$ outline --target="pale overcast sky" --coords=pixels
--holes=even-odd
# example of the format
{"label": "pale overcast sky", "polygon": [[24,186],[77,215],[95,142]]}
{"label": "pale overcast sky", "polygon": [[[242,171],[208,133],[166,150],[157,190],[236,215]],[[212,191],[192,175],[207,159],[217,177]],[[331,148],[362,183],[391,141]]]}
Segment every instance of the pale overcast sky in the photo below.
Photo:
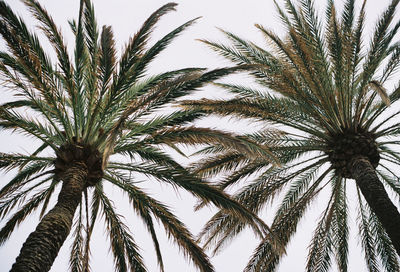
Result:
{"label": "pale overcast sky", "polygon": [[[227,61],[218,56],[196,39],[208,39],[214,41],[225,40],[216,27],[227,30],[265,47],[262,36],[253,25],[257,23],[273,29],[279,34],[281,30],[272,0],[248,0],[244,1],[234,0],[179,0],[176,12],[169,13],[160,22],[152,38],[158,39],[179,25],[195,17],[203,16],[198,22],[172,43],[152,65],[150,71],[155,73],[178,68],[199,66],[212,68],[230,65]],[[136,32],[147,17],[160,6],[171,1],[153,0],[93,0],[99,25],[112,25],[120,50],[129,37]],[[191,229],[196,234],[211,215],[211,210],[206,209],[196,213],[193,210],[194,199],[186,192],[176,193],[166,186],[159,187],[153,183],[147,188],[159,199],[168,203],[179,216]],[[278,270],[281,272],[304,271],[308,245],[317,218],[321,212],[316,201],[315,206],[311,207],[306,218],[302,220],[297,234],[293,239],[287,251],[288,256],[284,257]],[[237,272],[242,271],[257,243],[251,232],[245,232],[218,256],[211,258],[217,272]],[[115,203],[125,218],[138,244],[142,249],[142,254],[149,271],[159,271],[151,241],[140,221],[133,213],[125,201]],[[28,234],[33,231],[37,223],[37,216],[31,216],[11,237],[0,249],[0,272],[9,270]],[[60,1],[52,0],[40,0],[41,4],[49,11],[67,38],[68,44],[74,43],[66,20],[77,17],[79,0]],[[92,271],[113,271],[113,262],[101,224],[98,224],[92,243],[92,256],[91,263]],[[166,271],[185,272],[198,271],[189,264],[174,245],[165,237],[163,229],[159,227],[159,233]],[[350,254],[349,271],[366,271],[357,238],[357,231],[354,227],[356,218],[353,208]],[[368,22],[365,33],[371,29],[371,23],[376,22],[377,16],[388,4],[390,0],[370,0],[367,5],[367,14]],[[1,133],[0,152],[11,151],[25,151],[29,143],[22,140],[16,141],[8,135]],[[70,244],[68,240],[61,250],[51,271],[67,271]],[[30,19],[23,5],[17,0],[7,0],[5,1],[33,27],[35,22]],[[201,94],[210,97],[221,97],[223,94],[211,89]],[[201,122],[202,125],[220,126],[216,118]],[[324,6],[327,0],[315,0],[319,6]],[[6,182],[9,176],[1,175],[2,183]],[[267,212],[266,221],[271,222]],[[115,190],[116,200],[120,199]],[[341,5],[344,1],[335,1]],[[362,1],[356,3],[359,7]],[[4,96],[0,101],[4,103]],[[227,126],[233,126],[232,122]],[[277,1],[282,4],[283,0]]]}

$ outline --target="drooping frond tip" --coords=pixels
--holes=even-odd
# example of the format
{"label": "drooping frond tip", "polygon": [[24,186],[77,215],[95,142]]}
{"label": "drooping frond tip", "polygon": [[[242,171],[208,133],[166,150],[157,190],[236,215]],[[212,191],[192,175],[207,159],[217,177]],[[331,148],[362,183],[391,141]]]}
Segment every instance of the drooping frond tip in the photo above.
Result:
{"label": "drooping frond tip", "polygon": [[373,80],[369,82],[369,87],[371,88],[378,93],[384,103],[388,106],[389,106],[391,102],[390,101],[389,95],[388,95],[386,90],[378,81],[374,80]]}

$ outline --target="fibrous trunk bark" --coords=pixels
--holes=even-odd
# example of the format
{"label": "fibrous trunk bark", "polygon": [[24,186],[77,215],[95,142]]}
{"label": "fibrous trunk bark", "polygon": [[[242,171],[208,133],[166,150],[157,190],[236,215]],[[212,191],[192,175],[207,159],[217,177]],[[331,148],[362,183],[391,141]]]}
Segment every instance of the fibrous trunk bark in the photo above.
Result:
{"label": "fibrous trunk bark", "polygon": [[85,164],[77,162],[65,171],[61,177],[63,181],[62,189],[59,194],[57,202],[53,209],[48,212],[41,220],[34,232],[31,233],[23,245],[19,255],[9,272],[42,272],[49,271],[62,245],[70,232],[75,211],[80,202],[83,191],[85,187],[85,181],[88,173]]}
{"label": "fibrous trunk bark", "polygon": [[379,179],[373,167],[367,158],[362,156],[358,156],[351,161],[349,169],[364,197],[368,204],[379,220],[391,240],[394,247],[398,255],[400,256],[400,213],[389,197],[383,185]]}

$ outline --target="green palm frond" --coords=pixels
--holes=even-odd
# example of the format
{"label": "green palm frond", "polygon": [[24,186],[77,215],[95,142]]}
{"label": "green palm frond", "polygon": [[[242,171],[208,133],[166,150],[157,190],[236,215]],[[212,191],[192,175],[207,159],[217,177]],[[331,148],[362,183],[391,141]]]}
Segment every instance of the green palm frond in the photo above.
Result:
{"label": "green palm frond", "polygon": [[[3,201],[1,201],[0,208],[0,217],[3,218],[15,207],[18,206],[19,203],[23,202],[34,189],[38,188],[49,181],[53,179],[53,177],[50,177],[45,179],[26,189],[18,191],[19,192],[13,192],[5,197]],[[47,195],[51,195],[52,191],[53,190],[49,190]],[[47,196],[46,196],[44,204],[45,205],[47,198]]]}
{"label": "green palm frond", "polygon": [[26,0],[25,3],[30,9],[32,13],[38,21],[42,24],[41,28],[44,33],[55,49],[58,57],[60,67],[63,72],[63,78],[65,82],[68,87],[68,91],[71,92],[73,87],[72,85],[73,69],[69,59],[67,48],[65,44],[64,39],[54,22],[51,16],[47,12],[37,1],[33,0]]}
{"label": "green palm frond", "polygon": [[313,237],[309,246],[310,250],[309,251],[307,263],[307,271],[328,271],[331,264],[331,256],[333,244],[331,235],[331,228],[333,219],[334,207],[334,200],[335,192],[332,193],[328,206],[328,207],[324,212],[319,221],[315,230],[314,229]]}
{"label": "green palm frond", "polygon": [[44,164],[48,163],[47,164],[51,163],[53,158],[49,157],[36,157],[22,154],[18,153],[0,153],[1,162],[0,166],[2,170],[4,170],[8,171],[14,168],[21,167],[22,167],[28,163],[37,162],[41,162]]}
{"label": "green palm frond", "polygon": [[359,223],[358,223],[361,235],[361,242],[364,249],[365,259],[367,266],[368,270],[371,272],[379,271],[379,267],[376,254],[376,248],[374,242],[374,236],[371,229],[371,225],[368,219],[368,211],[362,203],[360,192],[357,192],[359,203],[359,214],[358,218]]}
{"label": "green palm frond", "polygon": [[95,189],[95,193],[100,201],[100,206],[104,213],[106,223],[109,234],[109,237],[111,245],[111,250],[114,256],[115,262],[115,269],[118,271],[146,271],[143,262],[142,258],[138,251],[138,247],[134,241],[132,236],[128,231],[127,226],[121,221],[121,217],[117,214],[116,215],[115,209],[113,204],[110,200],[104,193],[98,185]]}
{"label": "green palm frond", "polygon": [[[43,189],[39,192],[34,195],[7,221],[0,231],[0,244],[2,245],[7,240],[18,225],[30,214],[37,209],[40,204],[44,201],[48,194],[48,193],[53,191],[53,187],[57,185],[58,181],[53,181],[47,188]],[[7,210],[6,212],[8,212],[8,208]]]}
{"label": "green palm frond", "polygon": [[69,262],[71,272],[74,271],[72,272],[84,271],[82,262],[83,262],[82,258],[84,255],[82,251],[83,251],[83,245],[84,241],[82,233],[83,229],[83,224],[82,220],[83,220],[82,210],[82,206],[80,206],[79,214],[78,215],[78,219],[75,223],[75,227],[73,244],[72,244],[70,256],[70,264]]}
{"label": "green palm frond", "polygon": [[[207,257],[195,243],[193,238],[183,223],[178,220],[162,203],[160,203],[143,192],[137,187],[130,183],[118,180],[112,177],[108,177],[108,180],[119,187],[128,194],[131,204],[141,217],[148,228],[153,229],[152,225],[148,225],[149,219],[151,222],[151,213],[156,219],[161,221],[169,237],[174,239],[183,251],[185,255],[191,259],[195,263],[204,271],[208,271],[212,270],[212,266]],[[158,242],[154,232],[153,237],[153,242],[156,250],[160,268],[163,269],[163,264]]]}
{"label": "green palm frond", "polygon": [[128,77],[131,72],[133,66],[139,61],[139,57],[143,54],[150,35],[155,25],[162,16],[171,11],[175,10],[176,3],[168,3],[160,8],[152,14],[150,16],[144,23],[140,29],[130,41],[127,45],[125,50],[122,55],[121,60],[119,66],[121,67],[118,78],[119,78],[119,84],[123,85],[123,80]]}
{"label": "green palm frond", "polygon": [[230,134],[225,132],[206,128],[186,127],[184,128],[174,127],[172,128],[158,131],[157,135],[149,139],[149,142],[153,144],[163,144],[172,145],[176,143],[182,142],[189,145],[216,143],[220,144],[228,148],[254,156],[260,156],[272,161],[273,162],[277,162],[277,160],[268,148],[260,146],[246,138],[234,137]]}
{"label": "green palm frond", "polygon": [[[290,180],[305,171],[311,170],[311,172],[315,172],[317,170],[316,166],[320,163],[318,162],[306,167],[294,173],[288,174],[290,167],[278,169],[270,168],[264,172],[262,176],[240,190],[236,195],[236,199],[255,213],[258,213],[269,201],[273,201],[274,197],[285,188]],[[223,212],[219,212],[208,222],[199,235],[207,248],[217,244],[219,250],[224,245],[223,241],[227,242],[232,239],[243,230],[246,225],[245,223]]]}
{"label": "green palm frond", "polygon": [[335,255],[337,264],[341,271],[346,271],[348,266],[348,255],[349,251],[348,246],[349,231],[348,224],[348,209],[346,195],[346,185],[343,179],[339,179],[335,182],[339,183],[337,193],[335,193],[334,211],[332,229],[332,239],[335,244],[334,245],[336,249]]}
{"label": "green palm frond", "polygon": [[[331,170],[328,168],[318,179],[295,203],[286,208],[282,205],[279,209],[272,225],[272,233],[279,237],[283,244],[287,244],[290,238],[296,230],[298,222],[303,215],[307,207],[319,192],[323,188],[317,189],[317,187]],[[271,244],[263,240],[253,254],[244,271],[273,271],[279,262],[280,256],[276,252],[272,250]]]}
{"label": "green palm frond", "polygon": [[[221,171],[226,172],[238,168],[250,160],[238,152],[226,152],[226,153],[216,156],[205,161],[192,164],[193,171],[195,174],[203,177],[212,176],[220,172]],[[263,161],[263,165],[265,164]]]}

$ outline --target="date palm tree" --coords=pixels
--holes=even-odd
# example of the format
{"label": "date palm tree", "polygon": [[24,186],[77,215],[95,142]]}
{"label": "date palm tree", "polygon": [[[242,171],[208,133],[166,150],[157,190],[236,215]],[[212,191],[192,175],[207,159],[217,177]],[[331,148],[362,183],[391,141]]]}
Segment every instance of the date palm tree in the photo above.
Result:
{"label": "date palm tree", "polygon": [[[271,45],[269,49],[264,49],[227,31],[223,31],[231,42],[227,44],[204,40],[211,48],[238,65],[247,64],[256,65],[249,71],[263,90],[236,84],[217,84],[232,93],[235,97],[223,100],[183,101],[184,108],[226,116],[235,116],[259,123],[262,128],[254,133],[250,133],[246,136],[262,145],[270,146],[282,163],[279,167],[271,167],[270,163],[261,158],[253,159],[240,152],[234,152],[219,145],[208,147],[200,153],[213,155],[192,166],[195,172],[205,177],[225,170],[231,174],[219,181],[220,188],[227,189],[245,178],[252,177],[235,195],[236,199],[257,214],[279,194],[285,192],[271,224],[272,233],[286,246],[296,231],[299,220],[305,216],[306,209],[324,190],[328,196],[320,219],[316,226],[309,248],[306,271],[328,271],[334,258],[340,271],[347,271],[348,263],[349,213],[348,198],[357,199],[359,235],[369,271],[399,271],[400,239],[400,215],[397,207],[388,195],[387,189],[398,199],[400,192],[398,174],[393,168],[399,164],[400,154],[395,148],[400,131],[398,106],[388,107],[400,99],[399,83],[388,93],[385,88],[394,85],[389,81],[400,66],[400,45],[393,40],[400,26],[400,22],[392,22],[399,1],[393,0],[379,18],[369,44],[363,42],[366,0],[362,2],[360,13],[356,14],[354,0],[346,0],[341,14],[337,13],[334,1],[327,1],[324,21],[320,18],[312,0],[298,0],[298,7],[289,0],[285,0],[285,7],[276,4],[280,19],[285,27],[285,36],[281,37],[260,25],[256,25]],[[221,211],[207,223],[201,234],[206,247],[215,245],[214,253],[244,229],[245,224]],[[272,251],[270,243],[264,239],[257,248],[244,271],[275,271],[282,256]],[[350,195],[347,188],[351,183],[356,185],[355,193]]]}
{"label": "date palm tree", "polygon": [[[48,271],[71,230],[73,238],[70,259],[70,271],[89,271],[90,239],[95,224],[105,224],[116,271],[146,271],[138,246],[123,219],[118,213],[107,191],[112,186],[124,192],[138,216],[144,223],[153,241],[160,269],[164,270],[161,251],[154,225],[154,219],[162,223],[167,234],[200,271],[213,271],[212,265],[187,228],[165,205],[145,192],[138,182],[137,175],[145,175],[154,179],[188,191],[198,198],[226,209],[249,223],[264,237],[267,229],[264,223],[219,190],[193,176],[161,148],[164,144],[176,149],[178,143],[193,144],[208,142],[219,142],[223,138],[224,147],[238,148],[250,154],[252,143],[244,140],[238,140],[226,133],[190,126],[190,122],[202,114],[197,112],[178,110],[168,113],[164,110],[167,104],[220,77],[237,70],[237,68],[207,71],[199,68],[189,68],[171,71],[150,76],[146,72],[149,64],[181,32],[194,23],[196,19],[187,22],[172,31],[148,48],[147,43],[157,21],[165,14],[175,9],[176,3],[168,3],[153,13],[134,36],[130,39],[118,60],[111,26],[105,26],[98,30],[93,7],[89,0],[81,0],[78,20],[69,22],[75,37],[74,56],[70,56],[61,33],[46,10],[36,0],[24,0],[25,4],[40,24],[40,28],[54,49],[58,60],[54,63],[43,48],[37,35],[30,31],[22,19],[18,17],[4,1],[0,1],[0,33],[8,49],[0,53],[0,68],[3,85],[15,93],[14,99],[0,105],[0,125],[3,130],[25,134],[41,142],[33,152],[28,154],[10,153],[0,153],[0,168],[6,170],[16,170],[15,176],[0,189],[0,218],[8,218],[0,232],[0,244],[4,243],[20,223],[40,207],[40,222],[24,243],[11,271]],[[50,200],[59,187],[61,187],[55,206],[47,212]],[[259,149],[259,155],[269,156],[267,150]]]}

